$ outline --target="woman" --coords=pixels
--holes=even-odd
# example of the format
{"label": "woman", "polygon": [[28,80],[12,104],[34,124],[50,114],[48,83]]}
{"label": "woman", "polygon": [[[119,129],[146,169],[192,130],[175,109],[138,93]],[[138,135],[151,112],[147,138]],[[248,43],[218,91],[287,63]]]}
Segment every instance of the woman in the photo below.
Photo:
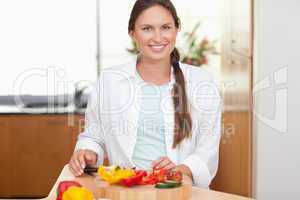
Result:
{"label": "woman", "polygon": [[214,83],[210,75],[203,70],[189,65],[179,63],[179,53],[175,47],[176,37],[180,27],[180,22],[173,4],[168,0],[137,0],[133,8],[129,22],[128,31],[131,38],[137,43],[140,53],[133,61],[127,64],[102,70],[99,80],[92,91],[86,112],[85,125],[85,131],[79,135],[75,150],[69,164],[71,171],[78,176],[82,174],[85,166],[102,164],[104,158],[108,158],[109,163],[126,167],[136,167],[148,170],[153,168],[178,170],[190,177],[196,186],[208,187],[217,170],[220,133],[220,99]]}

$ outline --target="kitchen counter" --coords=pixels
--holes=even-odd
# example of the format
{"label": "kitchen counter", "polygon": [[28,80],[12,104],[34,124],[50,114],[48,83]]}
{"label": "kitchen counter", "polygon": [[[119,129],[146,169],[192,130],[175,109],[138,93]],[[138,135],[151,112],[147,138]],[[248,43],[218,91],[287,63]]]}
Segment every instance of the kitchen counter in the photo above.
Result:
{"label": "kitchen counter", "polygon": [[[85,175],[78,178],[75,178],[68,168],[66,164],[61,173],[49,194],[47,198],[44,198],[44,200],[52,200],[56,198],[56,193],[57,187],[60,181],[67,180],[75,180],[87,187],[95,193],[93,194],[97,194],[94,177],[89,176]],[[230,200],[252,200],[254,199],[245,197],[217,191],[205,189],[198,187],[192,187],[192,196],[191,200],[201,199],[204,200],[225,200],[223,199]]]}
{"label": "kitchen counter", "polygon": [[[87,101],[88,95],[84,95],[78,98],[80,99],[75,98],[75,95],[67,94],[63,95],[45,96],[37,95],[24,95],[16,96],[10,95],[4,96],[0,96],[0,114],[84,114]],[[78,104],[74,104],[77,102]]]}

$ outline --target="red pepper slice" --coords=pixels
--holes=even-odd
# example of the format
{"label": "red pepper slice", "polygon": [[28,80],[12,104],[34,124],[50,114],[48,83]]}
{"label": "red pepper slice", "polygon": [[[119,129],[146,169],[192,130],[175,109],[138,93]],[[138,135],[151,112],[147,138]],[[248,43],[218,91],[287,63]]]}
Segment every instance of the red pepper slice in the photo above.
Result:
{"label": "red pepper slice", "polygon": [[167,179],[169,180],[178,181],[176,182],[181,182],[182,180],[182,173],[179,171],[169,171],[167,175]]}
{"label": "red pepper slice", "polygon": [[153,174],[148,174],[147,176],[143,177],[140,183],[141,185],[152,184],[156,184],[158,181],[157,177]]}
{"label": "red pepper slice", "polygon": [[[151,172],[147,172],[143,170],[135,170],[136,175],[132,177],[127,178],[122,180],[122,184],[128,187],[130,187],[134,185],[144,185],[151,184],[151,185],[155,184],[159,182],[165,182],[167,179],[169,172],[169,170],[159,169]],[[177,179],[179,179],[178,177]]]}
{"label": "red pepper slice", "polygon": [[146,174],[146,172],[141,170],[137,171],[136,170],[136,175],[135,175],[131,177],[126,178],[121,181],[122,184],[128,187],[130,187],[134,185],[138,185],[142,180],[142,179]]}
{"label": "red pepper slice", "polygon": [[157,183],[158,181],[156,177],[151,177],[147,179],[144,181],[146,184],[151,184],[152,185]]}
{"label": "red pepper slice", "polygon": [[144,170],[135,170],[135,174],[138,175],[139,174],[143,174],[143,176],[146,176],[147,174],[148,173]]}
{"label": "red pepper slice", "polygon": [[125,186],[129,187],[133,186],[133,180],[129,178],[125,178],[127,179],[124,179],[120,182]]}
{"label": "red pepper slice", "polygon": [[62,200],[62,195],[69,187],[74,186],[78,187],[82,187],[78,182],[72,181],[63,181],[59,183],[57,190],[57,199],[55,200]]}

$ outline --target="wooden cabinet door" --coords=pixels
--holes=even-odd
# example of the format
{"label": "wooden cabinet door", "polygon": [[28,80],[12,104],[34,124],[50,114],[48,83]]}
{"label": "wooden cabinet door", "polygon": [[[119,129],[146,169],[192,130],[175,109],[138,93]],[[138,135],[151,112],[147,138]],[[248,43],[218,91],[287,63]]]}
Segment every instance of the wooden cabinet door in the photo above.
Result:
{"label": "wooden cabinet door", "polygon": [[1,176],[0,185],[0,198],[3,197],[8,197],[11,193],[11,189],[12,184],[11,179],[11,171],[12,165],[11,160],[12,162],[11,149],[11,145],[12,141],[11,134],[9,130],[9,121],[10,117],[6,115],[1,115],[0,118],[0,138],[1,136],[0,143],[0,178]]}
{"label": "wooden cabinet door", "polygon": [[211,186],[212,189],[219,191],[246,196],[251,196],[251,136],[249,130],[249,112],[245,111],[239,112],[224,112],[222,118],[223,123],[222,138],[220,146],[219,168],[215,178]]}
{"label": "wooden cabinet door", "polygon": [[235,54],[227,54],[222,56],[223,70],[222,68],[223,81],[225,85],[222,92],[223,100],[222,133],[222,138],[220,148],[219,170],[212,184],[212,188],[221,191],[247,196],[251,196],[252,165],[251,160],[252,139],[251,136],[251,97],[252,99],[251,90],[251,60],[243,56]]}
{"label": "wooden cabinet door", "polygon": [[74,126],[70,126],[70,127],[72,134],[72,153],[76,144],[78,135],[84,131],[85,119],[84,115],[82,114],[76,114],[78,115],[74,115],[74,120],[73,118],[74,124]]}
{"label": "wooden cabinet door", "polygon": [[13,117],[11,122],[12,144],[12,193],[13,197],[42,197],[47,195],[55,182],[62,168],[68,161],[71,155],[72,149],[72,133],[68,126],[66,115],[19,115]]}

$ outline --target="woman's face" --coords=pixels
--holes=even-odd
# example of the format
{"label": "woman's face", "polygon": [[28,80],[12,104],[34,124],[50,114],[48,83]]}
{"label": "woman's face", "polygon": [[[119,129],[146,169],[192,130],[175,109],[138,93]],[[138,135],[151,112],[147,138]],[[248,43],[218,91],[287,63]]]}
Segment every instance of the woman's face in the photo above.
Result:
{"label": "woman's face", "polygon": [[173,50],[175,46],[176,38],[178,30],[175,26],[174,20],[171,14],[168,10],[161,6],[157,5],[147,9],[142,12],[137,19],[135,23],[135,29],[129,33],[134,40],[137,44],[140,51],[142,57],[155,61],[166,59],[170,59],[170,55]]}

